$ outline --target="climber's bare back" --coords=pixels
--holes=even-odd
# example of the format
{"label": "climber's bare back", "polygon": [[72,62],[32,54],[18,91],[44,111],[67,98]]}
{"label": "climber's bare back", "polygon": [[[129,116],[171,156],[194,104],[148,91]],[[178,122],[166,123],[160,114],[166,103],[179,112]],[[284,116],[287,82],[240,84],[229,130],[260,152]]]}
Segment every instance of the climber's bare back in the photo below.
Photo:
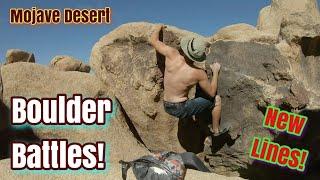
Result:
{"label": "climber's bare back", "polygon": [[166,57],[165,65],[164,84],[164,100],[168,102],[182,102],[188,99],[188,95],[189,91],[192,87],[193,86],[199,82],[197,77],[198,71],[202,71],[202,70],[192,67],[186,63],[186,62],[183,56],[178,53],[172,58]]}
{"label": "climber's bare back", "polygon": [[[182,102],[188,99],[188,95],[189,91],[195,84],[199,83],[200,87],[209,95],[214,96],[216,92],[216,84],[212,85],[209,83],[207,75],[204,70],[195,67],[190,63],[186,63],[191,61],[189,60],[187,61],[184,56],[180,54],[178,50],[167,45],[159,40],[159,34],[163,26],[159,25],[154,27],[155,28],[150,38],[150,42],[153,47],[161,54],[166,57],[165,64],[164,87],[164,101],[171,102]],[[215,63],[216,72],[218,72],[221,66]]]}

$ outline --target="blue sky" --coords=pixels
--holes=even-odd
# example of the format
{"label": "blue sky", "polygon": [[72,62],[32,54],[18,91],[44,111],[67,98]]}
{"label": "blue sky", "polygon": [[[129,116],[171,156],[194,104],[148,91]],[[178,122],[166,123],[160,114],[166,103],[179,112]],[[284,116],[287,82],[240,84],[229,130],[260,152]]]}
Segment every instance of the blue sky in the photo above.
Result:
{"label": "blue sky", "polygon": [[[90,56],[92,46],[98,39],[123,23],[138,21],[144,21],[156,23],[162,23],[172,25],[198,33],[207,36],[211,35],[219,29],[225,26],[242,22],[255,25],[260,9],[270,4],[270,0],[204,0],[191,1],[183,0],[158,0],[160,1],[149,0],[67,0],[1,0],[0,5],[0,59],[3,63],[7,49],[16,48],[26,50],[34,53],[38,63],[43,64],[48,64],[55,55],[70,55],[87,62]],[[15,7],[30,8],[33,6],[40,8],[57,8],[61,9],[66,8],[103,8],[109,5],[112,9],[112,23],[109,25],[62,25],[22,26],[13,26],[8,23],[9,17],[8,15],[9,9]]]}

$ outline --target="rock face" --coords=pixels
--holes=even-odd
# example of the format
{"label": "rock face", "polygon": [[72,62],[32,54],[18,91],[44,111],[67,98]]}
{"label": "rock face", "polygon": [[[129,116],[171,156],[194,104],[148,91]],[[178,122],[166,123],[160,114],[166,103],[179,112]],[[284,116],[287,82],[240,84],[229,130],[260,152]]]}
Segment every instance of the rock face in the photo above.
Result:
{"label": "rock face", "polygon": [[[155,49],[148,43],[148,38],[151,34],[152,24],[144,23],[129,23],[121,26],[102,38],[95,45],[92,50],[90,61],[90,65],[96,73],[98,77],[102,79],[108,86],[112,86],[113,91],[123,107],[129,118],[132,122],[143,143],[151,150],[167,150],[182,151],[181,145],[177,136],[178,130],[178,120],[165,112],[163,108],[163,84],[164,58],[156,53]],[[195,34],[172,27],[168,27],[163,36],[165,42],[174,47],[178,46],[180,36],[188,34]]]}
{"label": "rock face", "polygon": [[[65,94],[69,97],[74,94],[81,94],[85,97],[90,97],[94,98],[103,97],[112,97],[112,93],[108,93],[107,88],[102,82],[92,75],[76,72],[59,72],[43,66],[35,64],[23,63],[17,63],[8,65],[2,67],[1,71],[4,84],[4,97],[3,102],[10,108],[10,98],[13,96],[22,96],[28,98],[34,97],[37,98],[50,97],[54,98],[59,94]],[[43,139],[67,139],[71,142],[87,143],[88,142],[104,141],[110,145],[110,157],[112,162],[117,162],[122,159],[127,160],[131,160],[143,155],[148,154],[148,150],[139,144],[130,131],[120,107],[117,108],[117,103],[114,101],[115,116],[111,118],[109,126],[97,127],[92,128],[88,127],[79,127],[59,128],[56,126],[32,126],[33,131],[38,138]]]}
{"label": "rock face", "polygon": [[[260,14],[258,19],[257,26],[258,30],[260,30],[273,35],[278,36],[280,32],[280,29],[283,18],[286,18],[286,16],[295,13],[305,13],[310,15],[311,19],[319,19],[319,14],[318,5],[316,0],[272,0],[272,4],[271,5],[264,8],[260,11]],[[307,22],[311,20],[306,18]]]}
{"label": "rock face", "polygon": [[76,71],[89,73],[91,68],[87,65],[85,64],[81,61],[69,56],[55,56],[51,61],[49,66],[54,69],[62,71]]}
{"label": "rock face", "polygon": [[289,42],[298,42],[302,41],[301,37],[307,37],[311,39],[316,37],[319,44],[320,28],[320,18],[316,18],[312,17],[309,13],[303,13],[294,13],[287,16],[283,19],[281,26],[281,36]]}
{"label": "rock face", "polygon": [[313,17],[311,14],[304,12],[302,13],[294,13],[287,16],[283,19],[281,26],[280,34],[287,42],[292,43],[299,44],[301,48],[303,55],[307,57],[312,56],[319,56],[320,54],[320,16],[317,18]]}
{"label": "rock face", "polygon": [[111,163],[117,163],[121,160],[130,161],[139,157],[149,154],[149,151],[134,137],[125,121],[125,117],[122,113],[120,108],[117,108],[116,111],[115,116],[111,118],[108,126],[92,127],[88,127],[62,128],[57,128],[53,126],[49,127],[38,127],[32,128],[36,136],[42,139],[68,139],[69,142],[76,142],[82,144],[89,142],[93,142],[102,141],[106,142],[109,148],[109,159]]}
{"label": "rock face", "polygon": [[35,58],[33,53],[30,53],[22,50],[16,49],[11,49],[7,51],[6,56],[6,64],[8,64],[18,62],[30,62],[34,63],[35,62]]}
{"label": "rock face", "polygon": [[[268,130],[263,128],[261,121],[264,115],[264,110],[267,104],[274,104],[281,106],[285,104],[294,109],[301,109],[307,106],[309,102],[309,98],[305,96],[307,92],[304,86],[294,81],[290,69],[289,63],[285,57],[281,55],[278,49],[273,45],[262,44],[250,42],[218,41],[212,44],[211,51],[207,63],[218,62],[222,64],[218,88],[218,93],[222,98],[222,117],[221,122],[223,127],[225,123],[232,125],[230,133],[231,139],[236,139],[233,143],[224,145],[222,143],[222,148],[215,154],[210,157],[210,163],[214,168],[215,172],[233,172],[240,168],[244,168],[251,163],[247,153],[250,148],[253,136],[266,137],[274,137]],[[238,159],[235,162],[234,158]]]}
{"label": "rock face", "polygon": [[[149,151],[140,144],[130,131],[124,115],[120,106],[114,106],[116,110],[115,116],[111,118],[108,127],[91,128],[87,127],[83,128],[79,127],[69,128],[58,128],[53,126],[49,127],[37,126],[32,127],[35,135],[41,139],[52,138],[66,138],[70,142],[76,142],[80,143],[100,141],[104,141],[110,145],[110,170],[106,173],[82,174],[66,173],[62,175],[56,174],[41,174],[41,175],[29,173],[18,175],[10,169],[10,159],[0,160],[0,166],[3,172],[2,176],[6,179],[45,179],[49,178],[60,179],[121,179],[121,168],[118,162],[120,160],[131,160],[144,155],[149,154]],[[4,102],[9,106],[11,96],[38,97],[38,98],[47,97],[55,97],[57,93],[66,93],[64,94],[80,93],[87,97],[104,97],[109,96],[105,86],[98,79],[91,75],[77,72],[61,72],[55,71],[37,64],[21,63],[16,63],[5,66],[1,68],[4,85]],[[226,179],[242,179],[240,178],[228,178],[220,175],[204,173],[191,170],[187,171],[186,179]],[[128,178],[135,179],[130,169],[128,173]]]}
{"label": "rock face", "polygon": [[213,41],[224,40],[230,40],[242,42],[259,42],[274,43],[278,40],[277,39],[276,37],[258,30],[255,27],[248,24],[240,23],[241,24],[236,24],[225,27],[221,29],[216,33],[213,36],[211,40],[213,43]]}
{"label": "rock face", "polygon": [[5,66],[2,66],[1,70],[3,86],[3,102],[10,108],[10,97],[15,96],[23,96],[27,98],[36,97],[55,97],[59,94],[64,93],[70,96],[74,94],[81,94],[85,97],[98,97],[101,95],[109,95],[107,89],[98,79],[91,75],[78,72],[61,72],[50,69],[37,64],[21,63],[14,64],[10,64]]}
{"label": "rock face", "polygon": [[[235,176],[247,169],[249,173],[252,169],[252,163],[247,154],[254,136],[264,136],[276,140],[281,139],[281,135],[263,128],[261,123],[266,107],[271,104],[275,105],[289,111],[300,112],[312,108],[319,109],[320,105],[319,86],[319,76],[317,23],[309,27],[298,19],[295,22],[290,10],[279,8],[290,1],[274,1],[271,7],[263,9],[261,13],[274,13],[274,7],[278,12],[285,11],[285,17],[291,21],[276,18],[277,24],[273,25],[274,21],[267,19],[260,19],[259,31],[250,25],[243,24],[233,25],[222,29],[212,37],[207,39],[212,40],[211,52],[207,60],[207,65],[217,61],[223,65],[220,75],[218,93],[222,98],[222,126],[229,124],[233,125],[230,132],[224,139],[214,141],[215,146],[210,149],[205,149],[204,157],[216,173]],[[184,150],[196,152],[202,152],[203,133],[200,122],[185,121],[176,119],[166,114],[163,109],[163,85],[164,59],[148,44],[148,38],[151,33],[152,24],[144,23],[129,23],[121,26],[99,40],[93,48],[90,60],[90,64],[100,78],[108,85],[113,87],[114,94],[118,98],[132,125],[134,131],[138,138],[150,150]],[[161,38],[167,45],[178,48],[181,36],[191,33],[169,27],[161,34]],[[201,115],[198,120],[210,119],[210,115]],[[311,42],[307,43],[305,38],[311,38]],[[277,28],[277,33],[272,32],[273,28]],[[196,96],[202,95],[196,90]],[[302,29],[309,29],[304,34]],[[270,26],[262,21],[270,22]],[[281,31],[281,38],[277,37]],[[267,37],[264,41],[262,37]]]}
{"label": "rock face", "polygon": [[[218,94],[222,96],[222,115],[221,126],[231,125],[230,133],[219,139],[215,139],[211,148],[205,148],[201,155],[216,173],[232,176],[237,176],[241,175],[250,178],[249,174],[255,171],[259,172],[251,179],[261,179],[261,171],[266,172],[265,167],[255,169],[260,164],[249,159],[248,152],[254,136],[269,137],[273,140],[287,146],[306,148],[310,151],[310,161],[306,173],[308,177],[319,177],[319,172],[316,165],[319,164],[319,148],[320,80],[320,65],[319,14],[316,0],[273,0],[271,5],[261,10],[257,28],[244,24],[238,24],[223,28],[212,37],[206,38],[212,42],[210,54],[206,63],[207,67],[214,62],[218,62],[222,64],[219,80]],[[11,96],[38,97],[54,97],[58,94],[64,93],[69,95],[79,93],[86,97],[95,97],[114,96],[119,102],[116,116],[111,119],[109,127],[102,129],[46,129],[42,127],[33,128],[34,133],[41,138],[67,138],[71,141],[83,142],[88,141],[103,140],[111,144],[111,162],[115,163],[120,159],[133,159],[137,156],[147,154],[148,150],[185,151],[202,152],[205,133],[202,123],[210,119],[210,114],[204,114],[195,118],[199,121],[185,120],[179,120],[165,113],[163,107],[163,91],[164,57],[158,54],[148,42],[153,24],[145,23],[131,23],[123,25],[101,38],[93,47],[90,59],[90,64],[97,76],[76,72],[60,72],[34,64],[26,63],[16,63],[2,66],[0,70],[3,92],[1,102],[9,108]],[[266,107],[271,104],[276,105],[282,109],[303,114],[309,117],[308,123],[309,129],[299,141],[292,141],[289,136],[265,129],[261,124]],[[169,26],[161,34],[161,40],[171,47],[178,48],[180,37],[187,35],[199,36],[199,35]],[[70,71],[79,71],[82,65],[72,60],[63,60],[70,58],[64,57],[51,63],[54,68]],[[187,179],[201,179],[209,176],[197,174],[197,176],[187,176]],[[202,96],[200,90],[196,88],[189,96]],[[294,176],[299,178],[305,174]],[[209,175],[210,179],[216,176]],[[100,178],[111,178],[103,176]]]}

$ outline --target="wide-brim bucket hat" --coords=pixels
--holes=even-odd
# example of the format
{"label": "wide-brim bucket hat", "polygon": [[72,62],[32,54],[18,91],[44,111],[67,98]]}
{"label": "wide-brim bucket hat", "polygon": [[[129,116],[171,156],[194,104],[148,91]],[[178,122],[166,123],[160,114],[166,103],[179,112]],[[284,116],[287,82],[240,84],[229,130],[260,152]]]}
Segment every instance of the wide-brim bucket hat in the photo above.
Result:
{"label": "wide-brim bucket hat", "polygon": [[210,46],[209,42],[205,41],[205,39],[203,38],[187,36],[186,36],[181,39],[180,44],[181,48],[186,56],[191,60],[197,62],[202,62],[206,60],[206,49]]}

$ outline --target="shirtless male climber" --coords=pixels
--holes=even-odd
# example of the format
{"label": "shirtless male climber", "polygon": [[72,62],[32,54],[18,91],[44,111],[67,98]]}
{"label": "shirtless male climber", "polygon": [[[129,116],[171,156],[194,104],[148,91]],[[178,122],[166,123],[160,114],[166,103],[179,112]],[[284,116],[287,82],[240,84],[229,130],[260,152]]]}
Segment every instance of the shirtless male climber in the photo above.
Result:
{"label": "shirtless male climber", "polygon": [[[159,40],[159,34],[165,26],[163,25],[156,25],[150,39],[151,45],[161,54],[165,56],[164,90],[164,108],[167,113],[181,119],[192,117],[208,109],[210,109],[212,113],[212,128],[209,129],[214,136],[218,136],[228,132],[229,128],[219,129],[221,111],[221,99],[219,95],[216,95],[217,91],[218,75],[221,67],[219,63],[215,63],[209,66],[213,72],[211,83],[205,71],[199,68],[195,67],[194,62],[204,62],[209,51],[210,43],[201,38],[189,37],[183,37],[180,42],[180,49],[178,50],[167,45]],[[188,99],[188,91],[199,82],[200,88],[206,93],[213,98],[210,100],[200,97],[193,99]],[[212,143],[211,136],[206,138],[205,143]]]}

